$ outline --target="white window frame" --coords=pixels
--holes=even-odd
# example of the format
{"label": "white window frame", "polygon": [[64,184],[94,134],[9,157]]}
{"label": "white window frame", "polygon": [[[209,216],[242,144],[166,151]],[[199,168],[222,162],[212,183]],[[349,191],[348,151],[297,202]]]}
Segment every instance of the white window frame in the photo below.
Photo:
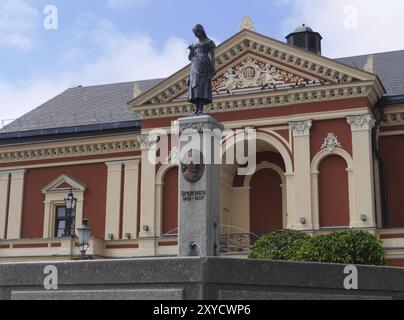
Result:
{"label": "white window frame", "polygon": [[[71,189],[74,195],[77,200],[75,221],[76,235],[77,233],[77,228],[80,227],[83,217],[83,211],[85,198],[84,197],[87,187],[83,184],[72,178],[66,175],[61,175],[46,186],[41,190],[45,197],[44,206],[44,215],[43,238],[46,239],[50,239],[55,238],[55,231],[56,209],[59,206],[64,205],[64,201]],[[62,188],[59,187],[64,184],[71,186],[72,187]]]}

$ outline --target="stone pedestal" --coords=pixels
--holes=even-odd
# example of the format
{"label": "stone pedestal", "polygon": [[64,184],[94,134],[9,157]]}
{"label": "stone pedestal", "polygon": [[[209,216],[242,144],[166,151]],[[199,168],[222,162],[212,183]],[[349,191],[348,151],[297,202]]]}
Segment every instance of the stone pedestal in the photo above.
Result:
{"label": "stone pedestal", "polygon": [[207,115],[179,119],[176,124],[179,131],[180,139],[179,197],[179,257],[197,256],[204,257],[218,255],[219,249],[220,198],[220,178],[221,174],[220,149],[223,126],[212,117]]}

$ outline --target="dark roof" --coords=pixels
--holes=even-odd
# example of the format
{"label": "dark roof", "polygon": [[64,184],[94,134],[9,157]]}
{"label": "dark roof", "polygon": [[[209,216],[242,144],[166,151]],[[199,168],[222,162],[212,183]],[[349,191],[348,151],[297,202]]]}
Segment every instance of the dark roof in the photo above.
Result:
{"label": "dark roof", "polygon": [[94,137],[108,134],[131,133],[139,133],[141,130],[141,120],[130,120],[132,121],[127,121],[82,125],[73,126],[69,127],[41,129],[9,132],[9,131],[0,133],[0,145],[6,145],[23,143],[51,141],[89,137]]}
{"label": "dark roof", "polygon": [[3,128],[5,132],[24,131],[29,131],[41,129],[47,129],[104,124],[137,120],[139,119],[133,111],[127,104],[133,97],[136,83],[141,92],[145,92],[160,83],[163,79],[155,79],[153,80],[139,81],[84,87],[78,87],[69,89],[35,109]]}
{"label": "dark roof", "polygon": [[386,89],[388,96],[400,95],[404,95],[404,50],[397,51],[378,53],[374,54],[334,59],[337,61],[363,70],[368,60],[369,56],[373,55],[374,59],[374,72],[378,75]]}
{"label": "dark roof", "polygon": [[313,29],[308,26],[307,27],[304,23],[303,25],[296,28],[294,32],[294,33],[307,32],[313,32]]}
{"label": "dark roof", "polygon": [[[69,128],[80,128],[97,125],[102,127],[106,124],[125,122],[139,119],[133,111],[127,104],[133,98],[135,83],[143,94],[160,83],[165,79],[149,80],[84,87],[80,87],[69,89],[8,125],[0,131],[0,135],[12,132],[22,132],[26,135],[39,130]],[[374,70],[379,76],[386,89],[388,96],[404,95],[404,50],[400,51],[388,52],[374,54]],[[349,65],[359,69],[363,69],[368,60],[368,55],[335,59],[335,61]]]}

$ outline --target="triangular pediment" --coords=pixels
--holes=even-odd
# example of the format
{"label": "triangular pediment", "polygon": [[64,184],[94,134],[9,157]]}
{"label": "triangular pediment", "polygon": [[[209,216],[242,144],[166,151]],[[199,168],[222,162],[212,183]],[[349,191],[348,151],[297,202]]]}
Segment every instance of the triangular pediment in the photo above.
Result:
{"label": "triangular pediment", "polygon": [[59,192],[65,192],[70,190],[75,191],[85,191],[87,187],[86,186],[86,185],[71,177],[67,175],[63,174],[51,182],[42,189],[42,193]]}
{"label": "triangular pediment", "polygon": [[[286,88],[300,87],[321,82],[321,78],[290,68],[253,54],[247,54],[229,64],[217,73],[213,81],[213,93],[217,95],[230,94],[272,89],[273,90],[279,90]],[[179,97],[181,100],[186,98],[187,92]]]}
{"label": "triangular pediment", "polygon": [[[344,84],[356,81],[374,81],[378,95],[383,95],[383,87],[376,75],[332,60],[320,55],[314,54],[248,30],[243,30],[217,47],[216,56],[217,73],[213,81],[214,93],[218,95],[240,91],[246,91],[266,89],[271,86],[276,90],[284,89],[288,90],[315,83],[319,85],[329,85]],[[143,105],[168,103],[186,98],[188,76],[190,65],[188,65],[150,90],[137,97],[129,103],[133,107]]]}

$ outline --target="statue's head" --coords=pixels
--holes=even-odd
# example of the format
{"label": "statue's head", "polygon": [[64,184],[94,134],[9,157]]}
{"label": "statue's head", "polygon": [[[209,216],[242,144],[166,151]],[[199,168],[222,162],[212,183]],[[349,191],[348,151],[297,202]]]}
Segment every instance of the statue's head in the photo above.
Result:
{"label": "statue's head", "polygon": [[193,31],[196,37],[201,38],[207,38],[207,36],[204,28],[201,24],[197,24],[193,29]]}

